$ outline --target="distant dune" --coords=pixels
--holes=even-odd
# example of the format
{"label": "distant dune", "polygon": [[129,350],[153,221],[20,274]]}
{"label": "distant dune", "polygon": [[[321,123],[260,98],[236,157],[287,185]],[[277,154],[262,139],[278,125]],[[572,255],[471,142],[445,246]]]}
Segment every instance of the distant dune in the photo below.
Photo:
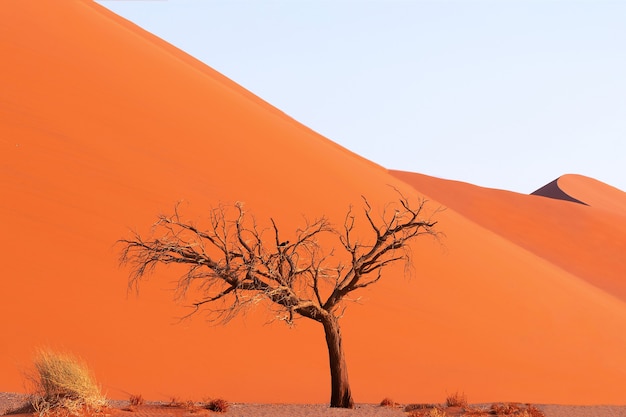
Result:
{"label": "distant dune", "polygon": [[591,178],[580,175],[569,174],[562,176],[532,193],[534,195],[539,195],[551,198],[577,202],[599,208],[620,213],[626,216],[626,194],[621,190]]}
{"label": "distant dune", "polygon": [[550,199],[479,187],[459,182],[439,179],[417,174],[392,171],[394,175],[406,181],[446,206],[457,211],[468,219],[514,243],[570,273],[626,301],[626,283],[623,278],[626,270],[626,260],[621,254],[626,253],[626,207],[619,209],[625,193],[600,182],[580,176],[564,176],[573,179],[568,184],[571,195],[591,203],[578,204],[572,200]]}
{"label": "distant dune", "polygon": [[587,204],[575,198],[565,192],[560,188],[558,183],[560,179],[558,179],[549,183],[530,194],[537,195],[555,199],[567,201],[582,204]]}
{"label": "distant dune", "polygon": [[1,3],[0,51],[5,65],[0,65],[0,212],[3,227],[0,323],[5,337],[0,346],[0,391],[24,391],[22,370],[28,369],[33,351],[41,345],[69,350],[88,360],[111,398],[126,398],[130,392],[152,399],[223,397],[236,402],[327,402],[329,393],[327,356],[321,328],[301,320],[294,330],[280,324],[265,325],[269,316],[261,309],[220,328],[208,325],[200,316],[180,323],[175,319],[187,311],[170,290],[180,272],[173,268],[159,270],[138,296],[127,292],[128,269],[118,267],[119,247],[114,243],[134,230],[147,233],[159,213],[170,213],[177,202],[188,217],[201,224],[210,206],[241,200],[262,224],[273,216],[284,230],[293,230],[306,218],[323,215],[340,224],[350,204],[358,207],[364,194],[378,211],[396,195],[394,188],[413,198],[427,197],[431,208],[448,207],[438,217],[443,240],[420,240],[413,247],[415,279],[403,279],[401,268],[390,269],[383,281],[363,292],[363,302],[349,305],[342,323],[352,387],[356,402],[377,402],[387,395],[401,402],[439,402],[448,393],[462,389],[472,401],[525,401],[537,403],[608,404],[624,403],[626,382],[626,260],[626,197],[622,191],[586,177],[563,176],[555,186],[583,204],[488,189],[407,172],[389,171],[324,138],[205,65],[95,3],[85,0],[8,0]]}

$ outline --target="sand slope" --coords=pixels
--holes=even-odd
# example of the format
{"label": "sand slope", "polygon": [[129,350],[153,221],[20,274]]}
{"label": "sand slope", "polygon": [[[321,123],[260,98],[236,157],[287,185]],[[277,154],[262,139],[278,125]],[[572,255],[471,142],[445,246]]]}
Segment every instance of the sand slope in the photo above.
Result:
{"label": "sand slope", "polygon": [[626,251],[626,209],[621,208],[626,193],[592,179],[580,176],[563,176],[558,182],[571,179],[568,184],[572,190],[569,195],[577,200],[590,203],[580,204],[572,201],[536,196],[527,196],[506,191],[483,188],[460,182],[443,180],[422,175],[395,171],[394,175],[407,181],[447,206],[456,210],[469,219],[515,243],[571,273],[626,301],[626,282],[623,278],[626,271],[626,259],[623,255]]}
{"label": "sand slope", "polygon": [[580,175],[568,174],[562,176],[531,194],[566,200],[571,199],[590,206],[620,213],[626,214],[626,195],[623,191],[602,182]]}
{"label": "sand slope", "polygon": [[[598,215],[595,209],[537,197],[491,192],[469,185],[447,188],[435,180],[387,171],[320,136],[206,66],[90,1],[69,0],[50,2],[11,0],[1,3],[0,53],[9,65],[0,66],[0,211],[3,229],[0,322],[6,341],[0,345],[0,391],[23,391],[22,370],[27,368],[34,348],[44,345],[69,350],[87,359],[111,397],[124,398],[130,391],[152,399],[221,397],[240,402],[326,402],[329,393],[327,361],[321,328],[303,321],[293,330],[278,324],[263,326],[268,316],[254,313],[225,327],[209,327],[201,318],[177,324],[174,318],[186,311],[172,301],[171,285],[178,271],[161,270],[137,297],[127,294],[127,270],[118,268],[116,241],[135,229],[146,233],[158,213],[169,212],[178,200],[189,217],[201,222],[204,209],[222,202],[242,201],[260,220],[273,216],[286,231],[300,224],[302,217],[324,214],[340,223],[349,204],[358,204],[363,194],[378,208],[395,195],[390,184],[408,195],[429,195],[433,206],[450,206],[439,218],[446,237],[442,244],[425,240],[414,245],[416,278],[408,281],[395,268],[379,286],[363,293],[364,303],[350,306],[342,323],[355,400],[374,403],[387,395],[404,402],[441,401],[447,391],[464,390],[472,401],[515,400],[548,403],[622,403],[626,378],[626,309],[620,273],[623,277],[624,217],[614,210]],[[480,201],[480,214],[486,218],[506,218],[511,202],[551,213],[540,222],[524,216],[521,207],[512,223],[486,224],[468,211],[472,201]],[[569,219],[565,224],[545,226],[547,219]],[[585,192],[592,195],[600,186],[592,182]],[[560,250],[566,240],[571,249]]]}

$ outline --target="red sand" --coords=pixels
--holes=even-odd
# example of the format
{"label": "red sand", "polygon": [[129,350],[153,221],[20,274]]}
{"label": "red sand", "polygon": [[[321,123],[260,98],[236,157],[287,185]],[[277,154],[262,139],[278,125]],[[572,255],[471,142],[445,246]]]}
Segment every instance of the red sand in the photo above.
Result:
{"label": "red sand", "polygon": [[[357,404],[355,408],[350,410],[333,408],[329,408],[327,404],[267,404],[231,403],[226,413],[211,413],[207,410],[200,408],[173,407],[166,405],[149,402],[144,405],[130,407],[127,401],[111,401],[110,408],[106,409],[106,414],[121,417],[188,417],[214,415],[246,417],[318,417],[322,416],[331,417],[399,417],[408,415],[403,411],[407,405],[397,403],[394,407],[382,406],[375,404]],[[546,417],[622,417],[626,416],[626,406],[579,406],[557,405],[535,405],[533,406],[544,413]],[[26,404],[26,400],[23,395],[17,394],[0,392],[0,416]],[[452,417],[463,414],[463,409],[457,407],[445,408],[446,415]],[[471,405],[471,408],[489,410],[490,404]],[[17,417],[27,416],[32,414],[11,414]],[[422,410],[426,413],[430,410]]]}
{"label": "red sand", "polygon": [[407,194],[422,193],[449,209],[440,215],[440,228],[446,235],[442,246],[427,239],[414,245],[416,279],[402,279],[400,269],[390,270],[387,279],[363,293],[364,303],[350,305],[343,320],[344,343],[356,402],[376,402],[386,396],[405,402],[440,402],[449,391],[464,390],[472,401],[518,401],[579,404],[624,403],[626,379],[626,315],[623,256],[626,222],[622,213],[604,199],[625,201],[619,189],[607,197],[606,186],[591,180],[563,186],[603,204],[601,208],[501,192],[409,174],[391,173],[318,135],[208,67],[94,3],[76,0],[55,1],[9,0],[1,3],[0,52],[6,65],[0,66],[0,213],[3,223],[0,322],[6,341],[0,344],[0,391],[24,391],[22,370],[28,368],[34,349],[43,345],[69,350],[89,361],[110,397],[123,398],[134,392],[153,399],[223,397],[236,402],[325,402],[329,394],[327,360],[321,327],[303,321],[293,330],[278,324],[263,326],[267,316],[259,311],[223,327],[210,327],[199,318],[176,325],[174,318],[185,311],[173,303],[170,289],[179,272],[163,269],[143,287],[140,297],[126,294],[128,270],[118,268],[116,240],[128,236],[130,228],[146,232],[158,213],[169,212],[178,200],[191,217],[201,221],[205,209],[220,202],[242,201],[261,220],[274,216],[285,231],[299,224],[303,215],[314,217],[323,214],[340,223],[349,204],[358,204],[363,193],[378,207],[395,196],[390,184]]}

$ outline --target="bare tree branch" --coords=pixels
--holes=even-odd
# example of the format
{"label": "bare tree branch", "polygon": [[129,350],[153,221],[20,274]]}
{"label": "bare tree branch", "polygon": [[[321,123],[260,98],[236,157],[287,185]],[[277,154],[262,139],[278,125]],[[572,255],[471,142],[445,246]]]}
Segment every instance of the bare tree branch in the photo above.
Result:
{"label": "bare tree branch", "polygon": [[[387,206],[377,221],[369,201],[363,196],[363,213],[370,230],[370,239],[356,234],[356,217],[351,207],[348,211],[341,230],[336,230],[324,216],[296,230],[295,241],[282,240],[275,220],[271,219],[273,244],[268,246],[254,219],[247,216],[242,204],[236,202],[234,216],[223,205],[210,211],[209,228],[201,229],[183,220],[176,205],[172,216],[159,216],[154,228],[153,238],[146,240],[136,233],[132,238],[119,241],[124,245],[120,260],[133,266],[129,284],[136,287],[141,279],[153,271],[158,264],[177,264],[186,265],[187,270],[179,280],[177,290],[182,297],[192,292],[199,299],[192,304],[195,312],[205,305],[223,301],[228,314],[219,313],[220,320],[231,317],[249,304],[257,304],[263,300],[271,303],[288,322],[292,322],[293,314],[302,311],[305,317],[316,319],[324,311],[331,312],[350,292],[370,286],[382,279],[382,269],[397,262],[410,260],[408,241],[423,234],[438,236],[434,228],[437,223],[429,218],[421,218],[426,201],[420,200],[415,209],[402,194],[399,200]],[[348,269],[343,264],[344,256],[335,256],[334,249],[325,254],[319,242],[322,235],[338,235],[340,247],[348,258]]]}
{"label": "bare tree branch", "polygon": [[[184,220],[177,204],[171,216],[159,216],[150,237],[146,239],[136,232],[131,238],[118,241],[123,245],[119,262],[132,266],[128,287],[139,288],[139,283],[159,265],[178,264],[184,272],[176,286],[178,297],[194,297],[188,317],[202,310],[209,311],[215,320],[225,323],[248,307],[264,304],[274,312],[275,318],[291,324],[300,316],[323,323],[330,357],[332,388],[331,406],[352,408],[353,404],[348,383],[338,321],[345,310],[345,302],[353,300],[351,293],[379,282],[386,267],[399,262],[409,266],[411,258],[410,241],[421,235],[439,236],[432,218],[438,210],[425,217],[425,200],[419,200],[416,208],[398,191],[398,201],[387,204],[380,215],[376,215],[369,201],[363,196],[363,221],[358,222],[352,206],[348,210],[341,228],[336,230],[326,217],[322,217],[296,230],[292,241],[282,240],[277,223],[270,217],[272,237],[265,237],[252,216],[248,216],[241,203],[235,203],[234,210],[221,206],[209,211],[208,227],[200,228]],[[329,239],[338,239],[336,249],[329,245]]]}

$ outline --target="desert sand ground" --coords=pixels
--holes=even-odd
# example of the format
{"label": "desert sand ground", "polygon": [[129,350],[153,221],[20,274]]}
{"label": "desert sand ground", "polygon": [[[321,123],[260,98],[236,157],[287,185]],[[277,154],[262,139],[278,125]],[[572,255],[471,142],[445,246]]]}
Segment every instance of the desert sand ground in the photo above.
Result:
{"label": "desert sand ground", "polygon": [[[355,408],[351,410],[330,408],[325,404],[268,404],[232,403],[227,412],[223,413],[210,412],[206,410],[191,412],[182,408],[169,407],[159,403],[151,403],[137,407],[128,412],[128,401],[112,401],[105,415],[119,417],[201,417],[209,415],[220,415],[226,417],[369,417],[400,417],[409,415],[404,410],[405,405],[399,405],[395,407],[385,407],[375,404],[357,404]],[[626,406],[597,405],[591,406],[548,405],[536,405],[547,417],[619,417],[626,416]],[[0,416],[24,404],[26,400],[25,394],[7,393],[0,393]],[[447,409],[447,415],[453,417],[461,414],[459,409]]]}

